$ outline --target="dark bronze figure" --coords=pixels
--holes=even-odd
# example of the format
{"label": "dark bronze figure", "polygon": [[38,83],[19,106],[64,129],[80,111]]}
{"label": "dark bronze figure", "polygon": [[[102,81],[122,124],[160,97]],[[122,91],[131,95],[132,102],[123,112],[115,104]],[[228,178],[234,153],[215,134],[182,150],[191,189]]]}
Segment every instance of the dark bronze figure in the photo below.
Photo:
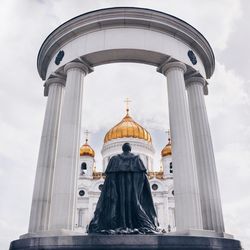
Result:
{"label": "dark bronze figure", "polygon": [[125,234],[137,234],[156,233],[158,224],[157,218],[154,206],[149,183],[146,174],[146,169],[143,163],[139,157],[131,153],[131,147],[129,143],[125,143],[122,148],[124,153],[112,157],[108,165],[105,173],[106,177],[102,191],[95,210],[94,217],[90,223],[87,233]]}

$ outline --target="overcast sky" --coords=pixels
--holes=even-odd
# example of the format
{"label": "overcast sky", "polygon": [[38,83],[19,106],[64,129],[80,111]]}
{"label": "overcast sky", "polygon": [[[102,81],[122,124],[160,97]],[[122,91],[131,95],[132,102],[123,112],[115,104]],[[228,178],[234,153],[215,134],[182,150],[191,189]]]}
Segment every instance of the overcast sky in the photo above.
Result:
{"label": "overcast sky", "polygon": [[[250,153],[249,149],[250,135],[250,83],[248,74],[250,67],[250,45],[249,41],[250,5],[249,0],[212,0],[208,1],[202,0],[126,0],[11,0],[1,0],[0,7],[0,77],[0,199],[0,250],[8,249],[10,241],[16,239],[27,231],[36,165],[43,122],[46,100],[43,94],[43,83],[37,74],[36,63],[37,53],[42,43],[50,32],[69,19],[77,15],[99,8],[121,6],[136,6],[156,9],[181,18],[195,27],[206,37],[214,50],[216,61],[216,69],[214,75],[209,81],[209,94],[206,98],[206,102],[215,151],[226,231],[242,241],[243,247],[250,250]],[[166,80],[154,67],[136,64],[112,64],[96,67],[94,72],[86,77],[84,92],[82,132],[86,129],[91,130],[90,143],[95,150],[97,157],[97,168],[101,167],[101,157],[100,153],[105,133],[124,116],[124,100],[127,96],[132,100],[131,107],[131,114],[135,120],[151,132],[156,150],[155,167],[158,168],[160,151],[166,142],[164,131],[168,129],[168,118]],[[82,133],[82,142],[85,137]]]}

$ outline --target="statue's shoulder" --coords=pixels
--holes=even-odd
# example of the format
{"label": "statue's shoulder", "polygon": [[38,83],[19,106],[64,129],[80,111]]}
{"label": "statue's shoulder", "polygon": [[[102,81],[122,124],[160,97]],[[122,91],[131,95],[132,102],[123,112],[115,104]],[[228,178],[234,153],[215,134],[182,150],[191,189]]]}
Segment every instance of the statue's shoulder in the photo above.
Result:
{"label": "statue's shoulder", "polygon": [[136,154],[137,155],[134,154],[133,153],[131,158],[136,161],[141,161],[141,160],[140,156]]}
{"label": "statue's shoulder", "polygon": [[138,158],[138,156],[132,153],[127,153],[129,154],[120,153],[122,154],[118,154],[117,157],[124,160],[131,159],[136,159],[137,156]]}
{"label": "statue's shoulder", "polygon": [[118,172],[145,172],[146,170],[139,156],[132,153],[125,153],[127,154],[121,153],[123,154],[118,154],[112,157],[109,162],[105,172],[107,173]]}
{"label": "statue's shoulder", "polygon": [[117,159],[119,155],[116,155],[112,156],[110,160],[116,160]]}
{"label": "statue's shoulder", "polygon": [[105,172],[107,173],[109,172],[113,172],[115,168],[115,167],[119,161],[119,156],[117,155],[113,156],[112,155],[111,159],[110,159]]}
{"label": "statue's shoulder", "polygon": [[113,155],[109,161],[109,165],[110,165],[117,164],[115,163],[119,160],[119,156],[118,155],[114,155],[114,157]]}

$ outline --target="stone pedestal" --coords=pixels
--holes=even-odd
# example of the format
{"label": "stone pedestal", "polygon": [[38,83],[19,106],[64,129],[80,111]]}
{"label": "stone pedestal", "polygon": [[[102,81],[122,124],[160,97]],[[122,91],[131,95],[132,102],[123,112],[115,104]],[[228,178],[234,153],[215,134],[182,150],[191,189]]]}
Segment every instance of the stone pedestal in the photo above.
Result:
{"label": "stone pedestal", "polygon": [[9,250],[74,250],[78,249],[91,250],[111,250],[109,249],[118,250],[123,249],[134,250],[145,250],[149,249],[162,250],[181,250],[185,249],[206,250],[241,250],[242,248],[240,243],[238,240],[222,238],[210,237],[180,236],[156,235],[86,235],[81,236],[71,236],[49,237],[32,238],[17,240],[12,242]]}

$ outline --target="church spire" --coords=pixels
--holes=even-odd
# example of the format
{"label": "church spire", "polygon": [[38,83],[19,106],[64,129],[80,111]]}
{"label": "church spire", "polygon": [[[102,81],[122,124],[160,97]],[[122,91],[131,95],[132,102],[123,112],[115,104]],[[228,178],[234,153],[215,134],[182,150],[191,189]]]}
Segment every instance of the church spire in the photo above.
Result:
{"label": "church spire", "polygon": [[82,145],[80,149],[80,156],[89,156],[93,157],[95,156],[95,152],[88,143],[88,141],[89,131],[87,130],[84,131],[85,135],[85,144]]}
{"label": "church spire", "polygon": [[171,141],[170,134],[170,130],[167,130],[166,132],[168,136],[168,142],[166,146],[162,149],[161,153],[162,157],[168,156],[172,155],[172,150]]}
{"label": "church spire", "polygon": [[129,103],[132,101],[128,99],[130,98],[126,98],[124,102],[126,103],[126,110],[128,116],[129,114]]}
{"label": "church spire", "polygon": [[84,131],[85,137],[85,141],[87,145],[88,141],[89,131],[87,130]]}
{"label": "church spire", "polygon": [[169,128],[166,132],[168,136],[168,144],[172,145],[171,144],[171,138],[170,134],[170,130]]}

